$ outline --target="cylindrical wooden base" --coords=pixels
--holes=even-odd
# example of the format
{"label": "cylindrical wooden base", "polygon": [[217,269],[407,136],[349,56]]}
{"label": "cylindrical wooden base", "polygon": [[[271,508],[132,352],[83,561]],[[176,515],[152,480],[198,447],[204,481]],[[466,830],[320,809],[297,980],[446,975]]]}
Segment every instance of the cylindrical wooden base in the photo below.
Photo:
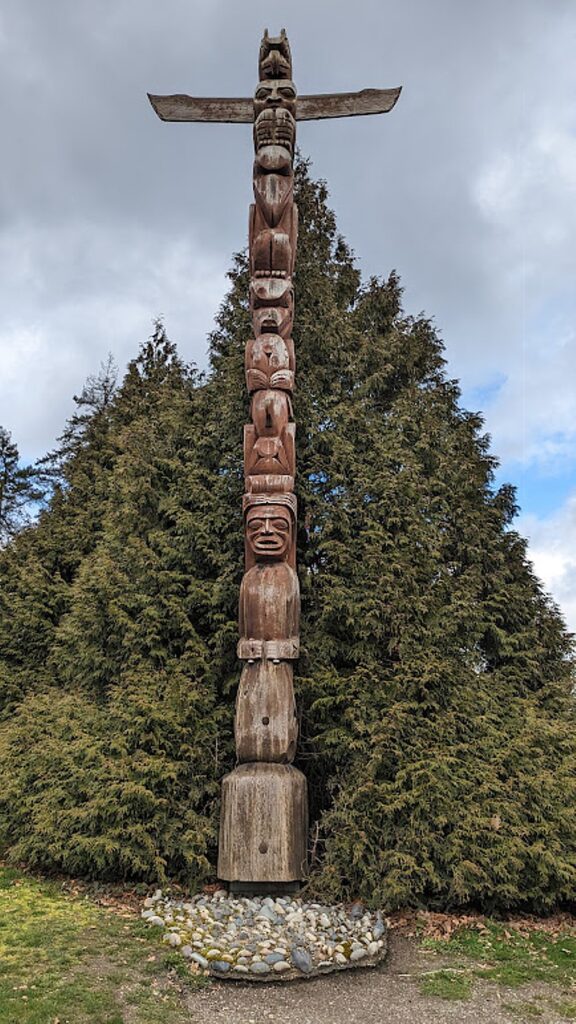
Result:
{"label": "cylindrical wooden base", "polygon": [[305,876],[307,867],[307,784],[304,775],[291,765],[264,763],[241,764],[224,778],[222,784],[222,805],[219,842],[218,877],[226,881],[241,882],[281,883],[300,880]]}

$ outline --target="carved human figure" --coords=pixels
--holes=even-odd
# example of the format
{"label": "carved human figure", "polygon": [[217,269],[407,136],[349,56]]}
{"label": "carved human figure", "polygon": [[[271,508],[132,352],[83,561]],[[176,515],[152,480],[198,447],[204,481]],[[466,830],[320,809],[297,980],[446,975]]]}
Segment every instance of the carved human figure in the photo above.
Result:
{"label": "carved human figure", "polygon": [[241,584],[239,617],[240,637],[238,652],[240,658],[251,660],[270,658],[275,661],[297,659],[299,647],[299,620],[300,606],[298,578],[293,567],[295,556],[294,544],[295,500],[293,494],[271,495],[248,495],[245,499],[246,572]]}
{"label": "carved human figure", "polygon": [[271,388],[292,392],[294,385],[295,359],[294,352],[294,344],[292,338],[286,339],[275,333],[264,333],[255,338],[248,340],[245,351],[245,363],[247,388],[250,394],[258,390],[263,390]]}

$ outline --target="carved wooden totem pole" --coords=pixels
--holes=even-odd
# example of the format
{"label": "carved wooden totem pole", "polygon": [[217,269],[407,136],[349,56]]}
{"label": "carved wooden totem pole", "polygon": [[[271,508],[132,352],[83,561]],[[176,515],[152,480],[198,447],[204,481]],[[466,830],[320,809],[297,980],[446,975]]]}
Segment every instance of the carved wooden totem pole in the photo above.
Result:
{"label": "carved wooden totem pole", "polygon": [[277,38],[264,34],[259,53],[259,80],[254,99],[202,99],[181,95],[149,97],[155,110],[164,121],[253,121],[255,158],[253,176],[254,198],[249,221],[250,303],[253,336],[247,341],[245,353],[246,384],[250,399],[251,423],[244,427],[244,480],[245,571],[240,591],[238,656],[244,664],[237,694],[235,732],[238,766],[223,779],[218,874],[235,891],[287,891],[297,888],[307,869],[307,788],[305,776],[293,766],[297,740],[297,724],[293,685],[293,664],[298,657],[300,600],[296,565],[295,428],[292,403],[295,375],[295,359],[292,329],[294,314],[293,278],[299,217],[293,198],[293,161],[297,120],[386,112],[395,105],[400,89],[377,90],[297,98],[292,78],[291,52],[285,30]]}

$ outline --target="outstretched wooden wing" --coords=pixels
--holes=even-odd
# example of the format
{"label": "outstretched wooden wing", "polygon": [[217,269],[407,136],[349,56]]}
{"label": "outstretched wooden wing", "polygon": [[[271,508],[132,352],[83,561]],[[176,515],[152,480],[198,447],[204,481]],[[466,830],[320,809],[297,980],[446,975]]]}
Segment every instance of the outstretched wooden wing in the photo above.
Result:
{"label": "outstretched wooden wing", "polygon": [[[252,123],[254,119],[253,98],[216,98],[192,97],[185,94],[162,96],[147,94],[156,114],[164,121],[187,122]],[[296,119],[300,121],[384,113],[394,108],[402,88],[387,89],[365,89],[358,92],[298,96],[296,107]]]}

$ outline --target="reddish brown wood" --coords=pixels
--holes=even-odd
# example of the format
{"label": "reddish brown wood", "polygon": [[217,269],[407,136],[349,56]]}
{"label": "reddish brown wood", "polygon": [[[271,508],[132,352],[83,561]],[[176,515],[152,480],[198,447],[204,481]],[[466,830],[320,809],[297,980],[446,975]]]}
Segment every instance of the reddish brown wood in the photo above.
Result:
{"label": "reddish brown wood", "polygon": [[270,883],[270,887],[301,880],[306,872],[307,796],[305,777],[290,765],[296,752],[297,728],[293,688],[293,662],[299,655],[300,596],[296,568],[295,429],[292,400],[295,378],[294,344],[291,336],[294,313],[293,277],[298,233],[298,214],[293,198],[294,185],[293,164],[297,121],[385,112],[393,107],[401,90],[395,89],[298,97],[292,78],[292,61],[286,31],[272,38],[266,29],[259,52],[259,80],[253,99],[197,98],[182,94],[148,97],[159,117],[172,121],[252,122],[255,154],[253,173],[254,202],[249,215],[249,298],[253,335],[247,342],[245,356],[246,383],[250,397],[250,423],[244,427],[244,474],[245,572],[240,589],[238,657],[245,662],[237,695],[235,733],[238,761],[243,762],[223,780],[218,876],[235,884],[236,892],[244,885]]}

